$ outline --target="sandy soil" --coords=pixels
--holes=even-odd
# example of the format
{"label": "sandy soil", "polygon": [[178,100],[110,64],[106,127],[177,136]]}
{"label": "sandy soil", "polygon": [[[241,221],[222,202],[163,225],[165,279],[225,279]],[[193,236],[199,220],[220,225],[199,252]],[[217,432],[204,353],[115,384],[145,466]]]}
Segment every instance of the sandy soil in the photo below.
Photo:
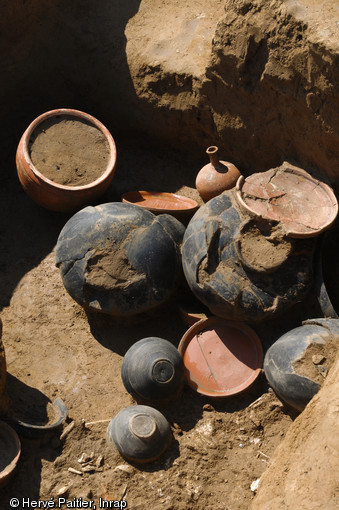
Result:
{"label": "sandy soil", "polygon": [[99,129],[87,122],[74,117],[59,116],[60,118],[47,119],[33,132],[29,148],[32,161],[36,168],[49,179],[57,183],[70,186],[80,186],[88,184],[99,178],[107,168],[110,153],[108,143],[104,135]]}

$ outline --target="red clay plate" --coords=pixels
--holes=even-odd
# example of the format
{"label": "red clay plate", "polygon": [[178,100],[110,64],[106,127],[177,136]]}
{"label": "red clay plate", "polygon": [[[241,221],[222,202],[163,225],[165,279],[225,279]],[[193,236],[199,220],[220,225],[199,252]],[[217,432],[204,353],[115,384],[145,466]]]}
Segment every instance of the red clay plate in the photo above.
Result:
{"label": "red clay plate", "polygon": [[251,328],[241,323],[229,322],[214,316],[195,323],[184,335],[181,340],[178,349],[183,358],[188,384],[198,392],[204,395],[215,397],[225,397],[235,395],[242,392],[251,386],[260,373],[262,364],[263,354],[262,346],[258,336]]}
{"label": "red clay plate", "polygon": [[338,213],[338,203],[334,193],[328,185],[314,178],[304,170],[289,164],[285,163],[280,167],[260,173],[253,174],[245,179],[239,178],[236,188],[238,202],[250,213],[267,219],[279,221],[284,227],[287,235],[294,237],[312,237],[318,235],[333,223]]}
{"label": "red clay plate", "polygon": [[179,195],[171,193],[162,192],[134,191],[123,194],[122,199],[123,202],[133,204],[148,209],[149,211],[161,213],[184,212],[192,212],[198,208],[198,204],[195,200]]}

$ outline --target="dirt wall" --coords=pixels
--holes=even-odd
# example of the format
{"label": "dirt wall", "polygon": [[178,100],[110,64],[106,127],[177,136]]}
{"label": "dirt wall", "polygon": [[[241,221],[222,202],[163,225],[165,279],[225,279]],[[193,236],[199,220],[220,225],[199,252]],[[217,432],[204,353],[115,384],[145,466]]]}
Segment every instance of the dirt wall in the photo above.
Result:
{"label": "dirt wall", "polygon": [[251,506],[251,510],[290,510],[294,509],[303,510],[317,510],[321,508],[331,510],[337,508],[338,500],[338,470],[339,464],[337,452],[337,425],[338,405],[337,398],[339,386],[339,357],[332,368],[324,386],[290,427],[283,442],[277,447],[269,467],[262,477],[258,492]]}
{"label": "dirt wall", "polygon": [[331,180],[338,180],[339,142],[338,98],[335,92],[339,85],[338,47],[335,36],[335,20],[338,16],[337,9],[328,0],[296,2],[292,0],[252,1],[219,0],[213,3],[202,0],[187,5],[175,0],[164,3],[157,0],[101,1],[31,1],[8,0],[0,6],[2,40],[0,101],[10,140],[5,147],[7,153],[14,147],[24,127],[38,114],[50,108],[72,106],[96,115],[115,133],[124,131],[130,134],[136,129],[189,151],[203,154],[208,144],[219,144],[225,159],[233,161],[245,172],[265,170],[286,160],[294,161],[306,168],[318,170],[327,174]]}

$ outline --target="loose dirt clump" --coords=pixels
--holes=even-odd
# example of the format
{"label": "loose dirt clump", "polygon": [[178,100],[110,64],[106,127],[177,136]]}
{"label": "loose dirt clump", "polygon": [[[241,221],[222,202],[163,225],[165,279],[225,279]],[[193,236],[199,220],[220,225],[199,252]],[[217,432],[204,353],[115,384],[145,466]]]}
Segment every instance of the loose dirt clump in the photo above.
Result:
{"label": "loose dirt clump", "polygon": [[324,343],[311,343],[305,351],[302,357],[293,363],[293,367],[296,373],[300,375],[311,379],[319,384],[323,384],[324,380],[326,377],[336,358],[338,352],[339,344],[338,338],[334,338]]}
{"label": "loose dirt clump", "polygon": [[108,143],[104,135],[98,128],[86,121],[73,116],[62,116],[58,118],[54,117],[46,120],[33,132],[29,147],[31,160],[37,169],[49,179],[59,184],[70,186],[82,186],[93,182],[103,174],[107,167],[110,152]]}

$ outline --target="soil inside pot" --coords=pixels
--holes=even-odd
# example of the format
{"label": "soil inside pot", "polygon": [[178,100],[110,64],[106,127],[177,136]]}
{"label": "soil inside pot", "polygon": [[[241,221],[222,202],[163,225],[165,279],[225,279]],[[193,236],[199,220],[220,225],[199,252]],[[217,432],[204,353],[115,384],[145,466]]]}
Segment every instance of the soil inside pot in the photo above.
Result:
{"label": "soil inside pot", "polygon": [[70,186],[81,186],[89,184],[99,178],[106,170],[110,154],[110,148],[105,136],[97,127],[86,121],[74,116],[59,115],[48,119],[40,124],[33,132],[29,144],[29,150],[31,159],[37,170],[49,179],[59,184]]}
{"label": "soil inside pot", "polygon": [[335,361],[339,346],[338,338],[334,338],[324,343],[311,343],[305,351],[302,357],[293,363],[293,368],[297,374],[311,379],[319,384],[323,384],[329,370]]}
{"label": "soil inside pot", "polygon": [[251,269],[259,271],[272,271],[283,263],[287,258],[291,252],[292,248],[292,241],[284,236],[282,231],[280,225],[275,222],[258,221],[254,220],[247,223],[242,229],[241,236],[239,239],[239,252],[244,263]]}

